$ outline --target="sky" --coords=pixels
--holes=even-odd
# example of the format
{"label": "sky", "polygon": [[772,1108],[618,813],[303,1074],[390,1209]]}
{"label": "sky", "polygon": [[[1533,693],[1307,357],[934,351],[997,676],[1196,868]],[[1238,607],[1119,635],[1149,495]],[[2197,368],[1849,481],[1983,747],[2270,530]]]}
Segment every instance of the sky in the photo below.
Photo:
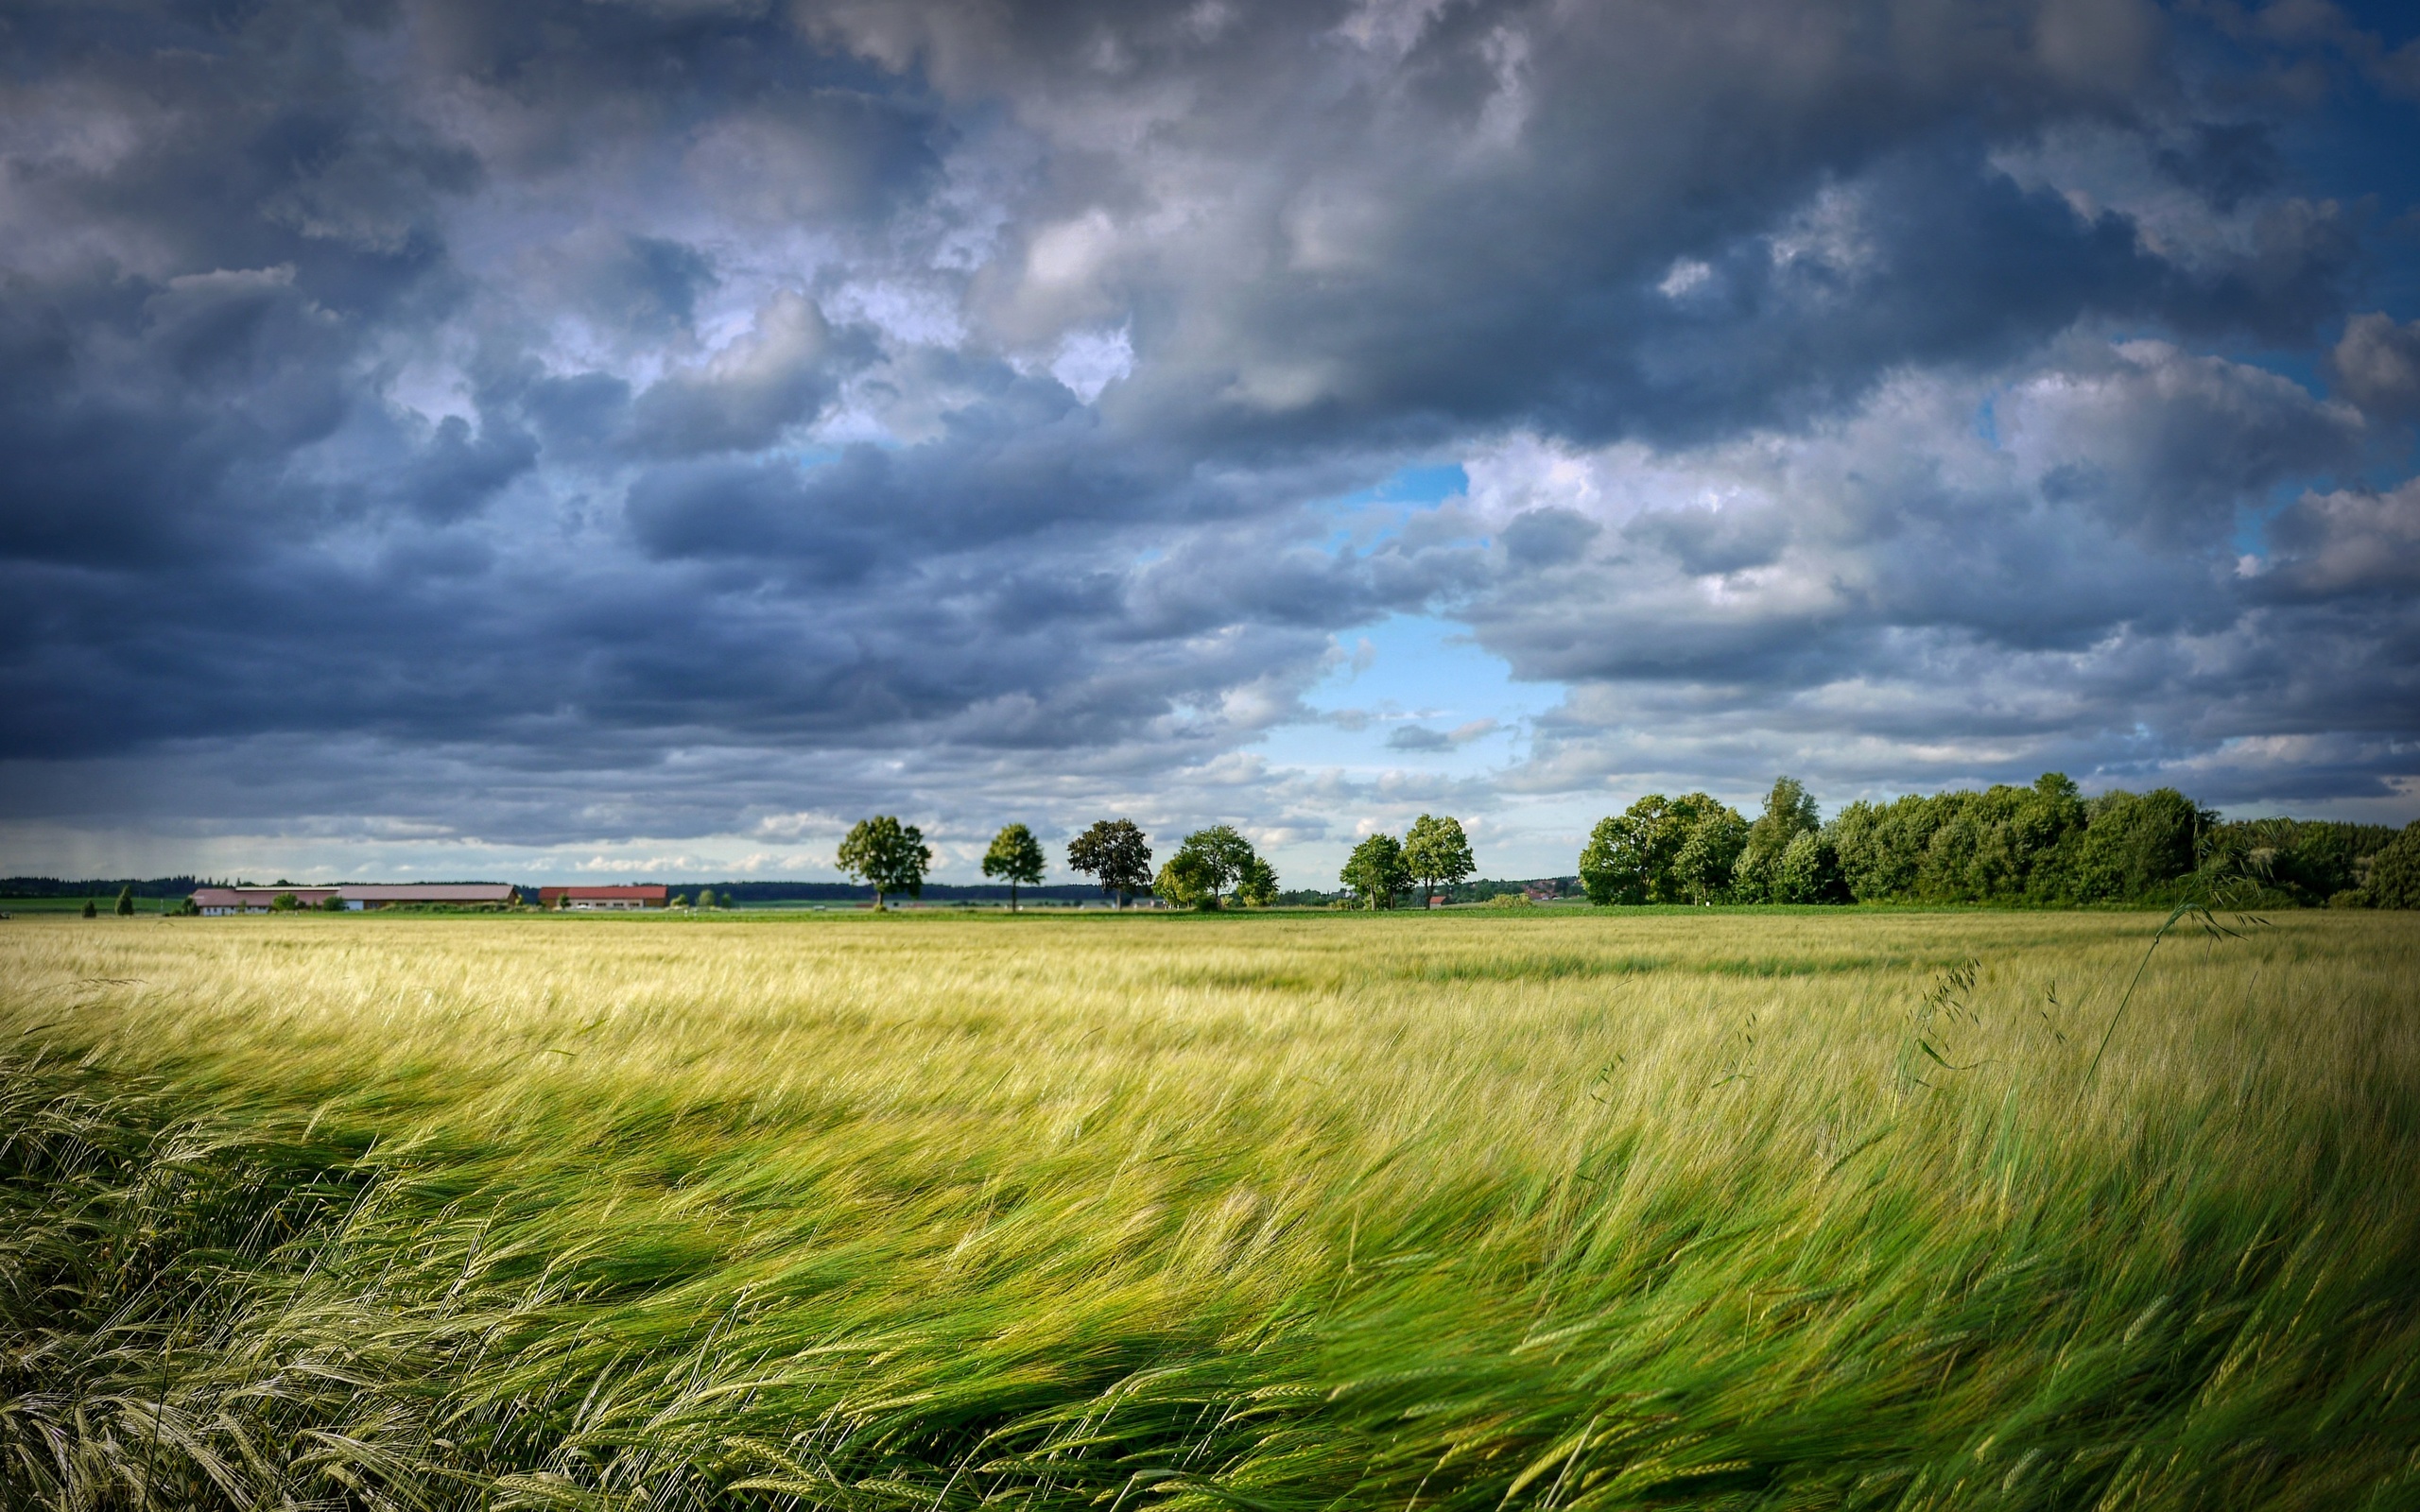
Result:
{"label": "sky", "polygon": [[1650,791],[1708,790],[1750,812],[1777,774],[1799,776],[1824,804],[2067,772],[2088,792],[2172,785],[2221,810],[2411,822],[2420,810],[2420,24],[2407,6],[2215,0],[1202,0],[1045,4],[1008,0],[22,0],[0,10],[0,873],[392,879],[825,878],[849,823],[890,812],[925,830],[942,880],[967,882],[998,826],[1028,822],[1053,850],[1092,819],[1131,816],[1158,842],[1230,821],[1270,852],[1287,885],[1327,886],[1355,839],[1432,811],[1462,817],[1485,876],[1567,874],[1593,821]]}

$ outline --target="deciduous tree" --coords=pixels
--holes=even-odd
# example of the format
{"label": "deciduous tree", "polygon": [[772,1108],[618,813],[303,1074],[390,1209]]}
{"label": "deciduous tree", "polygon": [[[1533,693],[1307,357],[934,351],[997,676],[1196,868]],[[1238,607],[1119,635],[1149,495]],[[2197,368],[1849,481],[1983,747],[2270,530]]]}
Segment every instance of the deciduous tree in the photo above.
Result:
{"label": "deciduous tree", "polygon": [[1471,848],[1459,819],[1453,816],[1435,816],[1424,813],[1413,822],[1403,843],[1403,861],[1409,874],[1420,883],[1425,909],[1429,906],[1434,888],[1441,883],[1449,886],[1470,876],[1476,868]]}
{"label": "deciduous tree", "polygon": [[1151,852],[1145,835],[1129,818],[1098,821],[1070,843],[1067,853],[1070,869],[1096,877],[1105,895],[1115,893],[1123,908],[1130,894],[1150,886]]}
{"label": "deciduous tree", "polygon": [[837,858],[838,869],[854,879],[871,885],[875,891],[875,910],[885,910],[887,895],[897,891],[918,896],[933,857],[917,826],[904,825],[893,816],[876,816],[855,824],[840,845]]}
{"label": "deciduous tree", "polygon": [[1017,911],[1017,886],[1039,885],[1045,873],[1046,858],[1039,842],[1024,823],[1011,823],[999,830],[981,863],[982,873],[987,877],[1008,882],[1011,888],[1011,911]]}
{"label": "deciduous tree", "polygon": [[1396,896],[1411,880],[1405,867],[1402,845],[1390,834],[1381,833],[1370,836],[1356,847],[1339,876],[1343,885],[1352,890],[1360,905],[1372,909],[1395,907]]}
{"label": "deciduous tree", "polygon": [[1209,857],[1201,851],[1187,848],[1181,848],[1161,868],[1153,884],[1155,894],[1175,906],[1209,911],[1219,907],[1219,878]]}

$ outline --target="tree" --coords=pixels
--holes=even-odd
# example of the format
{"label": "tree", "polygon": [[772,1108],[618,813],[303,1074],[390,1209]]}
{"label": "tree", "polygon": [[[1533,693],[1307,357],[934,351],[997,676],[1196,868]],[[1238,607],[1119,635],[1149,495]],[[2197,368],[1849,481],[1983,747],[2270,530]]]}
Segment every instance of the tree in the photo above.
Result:
{"label": "tree", "polygon": [[1130,819],[1098,820],[1070,843],[1067,853],[1070,869],[1096,877],[1105,895],[1115,893],[1123,908],[1129,895],[1150,886],[1151,851],[1145,835]]}
{"label": "tree", "polygon": [[1822,831],[1801,831],[1791,841],[1773,868],[1769,894],[1772,902],[1791,903],[1827,903],[1846,902],[1848,895],[1834,844]]}
{"label": "tree", "polygon": [[1343,885],[1352,890],[1359,906],[1373,909],[1395,907],[1396,895],[1412,880],[1405,867],[1402,845],[1390,834],[1381,833],[1370,836],[1356,847],[1339,876]]}
{"label": "tree", "polygon": [[1821,828],[1820,810],[1798,780],[1786,776],[1777,778],[1767,798],[1763,814],[1751,825],[1734,874],[1733,890],[1746,902],[1774,901],[1775,877],[1784,855],[1796,836]]}
{"label": "tree", "polygon": [[332,891],[319,905],[321,911],[334,912],[346,912],[345,902],[340,894]]}
{"label": "tree", "polygon": [[700,910],[710,910],[718,906],[717,896],[711,888],[700,888],[696,902],[696,907]]}
{"label": "tree", "polygon": [[1425,908],[1432,906],[1430,900],[1435,887],[1441,883],[1450,886],[1468,877],[1476,869],[1471,849],[1460,821],[1454,816],[1438,817],[1423,813],[1412,824],[1403,843],[1403,861],[1409,875],[1420,882]]}
{"label": "tree", "polygon": [[2420,909],[2420,822],[2414,822],[2378,851],[2370,861],[2364,889],[2372,906],[2394,909]]}
{"label": "tree", "polygon": [[1211,895],[1211,906],[1217,906],[1219,894],[1236,885],[1259,857],[1251,843],[1231,825],[1221,824],[1189,833],[1181,845],[1179,854],[1190,853],[1197,858],[1203,876],[1208,880]]}
{"label": "tree", "polygon": [[1749,831],[1748,822],[1734,809],[1701,792],[1688,794],[1674,804],[1674,818],[1681,830],[1681,841],[1671,858],[1666,885],[1674,893],[1673,900],[1703,903],[1729,894]]}
{"label": "tree", "polygon": [[118,917],[132,917],[136,911],[130,884],[123,885],[115,901],[113,912]]}
{"label": "tree", "polygon": [[81,912],[81,917],[85,919],[95,919],[98,917],[98,911],[95,902],[88,898],[84,902]]}
{"label": "tree", "polygon": [[290,891],[279,893],[273,897],[269,905],[272,912],[298,911],[302,905],[298,895]]}
{"label": "tree", "polygon": [[1017,911],[1017,886],[1039,885],[1045,873],[1046,856],[1038,841],[1025,823],[1011,823],[997,833],[981,863],[981,871],[986,877],[1006,880],[1011,887],[1011,911]]}
{"label": "tree", "polygon": [[1182,847],[1162,868],[1153,885],[1155,893],[1166,901],[1178,906],[1213,912],[1218,908],[1220,878],[1208,855],[1201,850]]}
{"label": "tree", "polygon": [[1241,905],[1253,908],[1270,907],[1276,902],[1279,892],[1278,877],[1268,861],[1254,853],[1236,882],[1234,896]]}
{"label": "tree", "polygon": [[884,911],[886,895],[896,891],[919,896],[933,852],[924,843],[920,828],[902,825],[894,816],[878,816],[857,822],[844,838],[838,852],[838,868],[855,880],[870,885],[875,892],[875,911]]}

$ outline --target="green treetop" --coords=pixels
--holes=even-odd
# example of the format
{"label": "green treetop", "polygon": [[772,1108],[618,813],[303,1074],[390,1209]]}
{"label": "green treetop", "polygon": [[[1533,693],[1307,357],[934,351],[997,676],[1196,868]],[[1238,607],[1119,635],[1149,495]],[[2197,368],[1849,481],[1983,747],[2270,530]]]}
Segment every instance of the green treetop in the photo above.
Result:
{"label": "green treetop", "polygon": [[920,828],[902,825],[894,816],[877,816],[856,823],[839,845],[837,867],[849,877],[873,886],[876,911],[884,910],[886,895],[896,891],[919,896],[933,852],[924,844]]}
{"label": "green treetop", "polygon": [[1435,887],[1441,883],[1449,886],[1468,877],[1476,868],[1471,848],[1458,818],[1423,814],[1413,822],[1403,843],[1403,860],[1408,874],[1420,882],[1424,904],[1427,908]]}
{"label": "green treetop", "polygon": [[1129,819],[1098,821],[1070,843],[1067,853],[1070,869],[1096,877],[1105,895],[1115,893],[1122,908],[1129,895],[1150,885],[1151,851],[1143,832]]}
{"label": "green treetop", "polygon": [[1378,833],[1364,840],[1355,849],[1339,876],[1343,885],[1353,891],[1359,905],[1371,909],[1394,907],[1397,895],[1411,880],[1405,865],[1402,845],[1390,834]]}
{"label": "green treetop", "polygon": [[981,863],[981,871],[986,877],[1007,881],[1011,888],[1011,911],[1017,910],[1017,886],[1039,885],[1045,873],[1046,856],[1038,841],[1025,823],[1011,823],[997,833]]}

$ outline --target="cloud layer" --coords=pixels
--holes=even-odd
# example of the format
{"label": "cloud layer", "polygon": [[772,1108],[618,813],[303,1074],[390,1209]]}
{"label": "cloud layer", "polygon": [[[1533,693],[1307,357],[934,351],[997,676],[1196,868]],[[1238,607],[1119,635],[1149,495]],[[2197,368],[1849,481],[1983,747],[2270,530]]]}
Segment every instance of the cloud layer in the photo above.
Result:
{"label": "cloud layer", "polygon": [[[1682,780],[1745,794],[1786,767],[1833,797],[2064,767],[2096,785],[2175,781],[2225,803],[2420,812],[2420,499],[2412,479],[2420,377],[2411,185],[2320,171],[2413,126],[2414,43],[2330,5],[2165,11],[2147,3],[1243,4],[399,3],[371,7],[74,4],[26,11],[0,99],[0,577],[26,627],[0,649],[0,833],[30,867],[109,853],[161,864],[220,836],[308,865],[426,867],[447,846],[521,854],[812,866],[832,825],[880,807],[969,845],[1010,817],[1062,828],[1115,809],[1165,827],[1231,819],[1314,865],[1369,822],[1450,801],[1496,830],[1506,870],[1554,870],[1573,816]],[[1556,700],[1514,724],[1453,682],[1319,762],[1271,757],[1286,730],[1354,728],[1327,706],[1360,628],[1406,615],[1446,623]],[[1444,462],[1467,486],[1407,501],[1386,482]]]}

